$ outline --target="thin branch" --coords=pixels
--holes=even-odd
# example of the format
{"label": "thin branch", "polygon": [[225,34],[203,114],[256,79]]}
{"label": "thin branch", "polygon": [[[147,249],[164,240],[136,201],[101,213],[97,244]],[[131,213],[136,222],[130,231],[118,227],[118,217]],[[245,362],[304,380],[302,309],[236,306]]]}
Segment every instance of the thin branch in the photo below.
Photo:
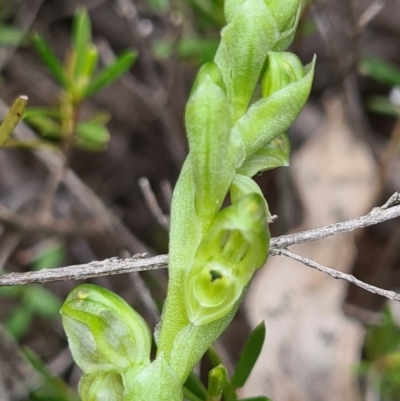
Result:
{"label": "thin branch", "polygon": [[354,230],[381,223],[385,221],[400,217],[400,204],[400,193],[396,192],[383,206],[374,208],[371,212],[364,216],[342,222],[332,224],[318,228],[292,234],[279,236],[271,239],[270,250],[276,248],[285,248],[289,246],[306,242],[313,241],[339,234],[350,232]]}
{"label": "thin branch", "polygon": [[[148,270],[154,270],[167,267],[168,261],[168,255],[161,255],[151,258],[143,259],[144,254],[138,254],[131,258],[122,259],[118,258],[113,258],[100,261],[94,261],[88,264],[76,265],[54,269],[44,269],[36,272],[16,273],[11,273],[0,275],[0,286],[8,286],[32,283],[39,283],[72,280],[82,280],[93,277],[113,275]],[[380,223],[400,216],[400,193],[396,192],[389,199],[382,207],[374,208],[371,212],[364,216],[339,223],[333,224],[319,228],[283,236],[272,238],[269,251],[270,255],[277,255],[282,249],[286,252],[289,252],[285,248],[291,245],[312,241],[335,235],[349,232],[361,228]],[[368,286],[368,284],[363,283],[363,285]]]}
{"label": "thin branch", "polygon": [[307,266],[317,270],[326,274],[336,279],[341,279],[346,281],[357,286],[366,290],[372,293],[380,295],[394,301],[400,301],[400,295],[393,291],[385,290],[366,283],[359,280],[352,275],[324,266],[312,260],[302,256],[296,254],[286,249],[276,249],[276,248],[272,250],[271,255],[278,256],[282,255],[290,258],[302,263]]}
{"label": "thin branch", "polygon": [[138,180],[138,184],[140,188],[146,203],[152,215],[158,224],[168,232],[169,230],[169,219],[163,212],[157,200],[156,196],[151,187],[149,181],[146,177],[143,177]]}
{"label": "thin branch", "polygon": [[167,267],[168,259],[168,255],[161,255],[151,258],[143,259],[144,254],[139,254],[129,258],[124,259],[116,258],[112,258],[101,261],[94,261],[87,264],[77,265],[73,265],[56,269],[45,269],[37,271],[22,273],[13,273],[5,274],[0,276],[0,286],[9,286],[34,283],[40,283],[73,280],[83,280],[94,277],[107,276],[140,271],[153,270]]}

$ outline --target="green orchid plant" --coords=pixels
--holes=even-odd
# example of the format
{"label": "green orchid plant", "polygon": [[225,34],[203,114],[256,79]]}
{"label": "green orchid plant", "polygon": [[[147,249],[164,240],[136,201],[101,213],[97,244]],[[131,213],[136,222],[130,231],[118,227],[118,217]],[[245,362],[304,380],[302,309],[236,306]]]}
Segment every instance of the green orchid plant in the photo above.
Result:
{"label": "green orchid plant", "polygon": [[[225,0],[225,16],[227,24],[222,31],[220,44],[214,61],[203,66],[199,72],[187,105],[185,119],[190,151],[175,188],[172,203],[169,254],[169,288],[161,320],[154,333],[157,350],[154,360],[150,359],[151,335],[146,322],[117,295],[98,286],[86,284],[77,287],[70,294],[60,310],[73,357],[83,372],[79,390],[83,401],[117,400],[132,401],[181,401],[184,396],[184,384],[199,360],[230,323],[238,308],[254,273],[267,259],[270,235],[268,227],[269,209],[261,190],[251,177],[260,172],[288,164],[290,146],[286,131],[298,116],[309,95],[313,77],[314,62],[304,67],[296,55],[284,51],[293,40],[300,15],[300,0]],[[208,396],[189,399],[220,400],[222,395],[224,371],[218,367],[210,372],[211,387]],[[222,207],[229,194],[230,206]]]}

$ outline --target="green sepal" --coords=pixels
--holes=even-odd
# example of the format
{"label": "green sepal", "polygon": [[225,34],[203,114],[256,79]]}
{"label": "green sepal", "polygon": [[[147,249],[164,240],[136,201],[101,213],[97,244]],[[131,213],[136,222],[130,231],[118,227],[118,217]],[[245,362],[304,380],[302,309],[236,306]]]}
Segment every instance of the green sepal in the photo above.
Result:
{"label": "green sepal", "polygon": [[187,271],[183,290],[185,304],[188,316],[192,324],[199,326],[218,320],[230,312],[242,293],[256,269],[262,266],[266,260],[269,242],[269,234],[266,222],[266,212],[264,200],[259,194],[252,193],[243,197],[235,204],[221,211],[215,218],[209,231],[202,241],[197,251],[192,265]]}
{"label": "green sepal", "polygon": [[146,322],[122,299],[112,292],[98,286],[90,284],[84,284],[75,288],[68,296],[61,309],[63,325],[68,337],[69,346],[75,361],[85,374],[127,369],[129,367],[140,368],[149,364],[149,359],[151,344],[151,336]]}
{"label": "green sepal", "polygon": [[246,0],[238,9],[235,13],[231,21],[221,32],[221,42],[215,57],[215,61],[219,67],[226,85],[228,96],[232,103],[233,113],[232,111],[233,122],[237,121],[246,112],[253,94],[268,53],[271,50],[278,39],[279,34],[274,20],[268,8],[263,0]]}
{"label": "green sepal", "polygon": [[122,401],[124,394],[124,387],[122,378],[120,374],[116,372],[111,371],[109,372],[98,372],[90,374],[84,374],[80,380],[79,385],[79,394],[82,400],[83,401]]}
{"label": "green sepal", "polygon": [[222,77],[216,64],[207,62],[200,70],[187,105],[185,118],[190,151],[190,158],[195,188],[195,206],[198,217],[207,225],[219,210],[225,197],[234,173],[236,161],[232,158],[227,157],[229,146],[229,135],[231,126],[229,101],[226,95]]}
{"label": "green sepal", "polygon": [[305,67],[305,76],[298,81],[290,84],[267,97],[260,100],[253,104],[245,116],[238,121],[233,130],[238,132],[242,139],[245,147],[246,155],[247,160],[255,153],[264,147],[271,141],[283,132],[285,132],[296,119],[304,105],[309,95],[311,88],[314,70],[315,60],[315,56],[313,61]]}
{"label": "green sepal", "polygon": [[178,379],[174,372],[165,360],[164,356],[161,352],[154,361],[139,373],[133,372],[130,374],[129,370],[125,375],[125,383],[126,393],[125,391],[124,401],[182,401],[183,395],[182,383]]}
{"label": "green sepal", "polygon": [[247,159],[237,171],[237,173],[248,177],[252,177],[258,173],[282,166],[289,166],[290,147],[290,141],[288,136],[285,132],[276,137],[265,146],[256,152],[248,159]]}

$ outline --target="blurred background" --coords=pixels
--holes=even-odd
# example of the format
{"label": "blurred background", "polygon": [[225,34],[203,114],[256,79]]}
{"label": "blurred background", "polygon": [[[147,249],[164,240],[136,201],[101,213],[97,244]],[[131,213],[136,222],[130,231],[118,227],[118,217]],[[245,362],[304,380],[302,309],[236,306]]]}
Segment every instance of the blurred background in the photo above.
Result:
{"label": "blurred background", "polygon": [[[0,273],[21,272],[81,264],[112,257],[123,257],[146,252],[150,256],[168,252],[168,217],[172,191],[188,149],[184,127],[185,103],[200,65],[213,59],[219,40],[219,32],[224,25],[223,0],[0,0],[0,115],[2,119],[17,95],[29,96],[29,109],[6,147],[0,151]],[[291,167],[272,170],[256,178],[278,220],[271,225],[272,236],[321,226],[359,216],[384,203],[400,186],[400,4],[398,0],[303,0],[299,29],[291,48],[307,65],[316,53],[317,65],[311,97],[289,134],[292,146]],[[228,367],[233,367],[250,332],[263,319],[267,323],[266,345],[242,395],[266,394],[276,401],[400,401],[400,333],[397,308],[380,297],[340,282],[283,257],[271,257],[264,269],[256,275],[245,302],[231,326],[216,346]],[[80,373],[69,352],[58,312],[62,302],[77,282],[67,281],[57,283],[0,288],[0,401],[27,400],[50,401],[79,400],[76,389]],[[395,220],[360,231],[292,248],[300,254],[385,289],[400,290],[400,223]],[[153,329],[166,292],[166,270],[89,280],[117,292],[146,318]],[[92,55],[80,76],[72,67],[84,47]],[[93,30],[90,37],[74,14],[85,7]],[[209,364],[206,357],[198,372],[206,378]]]}

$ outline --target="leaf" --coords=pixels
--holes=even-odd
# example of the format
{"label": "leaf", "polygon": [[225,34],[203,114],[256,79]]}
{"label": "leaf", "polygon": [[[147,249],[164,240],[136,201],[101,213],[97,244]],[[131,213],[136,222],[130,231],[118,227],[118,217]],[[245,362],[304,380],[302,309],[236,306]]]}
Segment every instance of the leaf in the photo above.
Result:
{"label": "leaf", "polygon": [[367,109],[373,112],[384,115],[392,117],[398,117],[400,113],[400,110],[394,106],[392,102],[386,97],[382,96],[372,96],[367,99],[366,104]]}
{"label": "leaf", "polygon": [[193,394],[201,399],[205,399],[207,395],[207,390],[203,384],[197,376],[196,376],[192,371],[183,386]]}
{"label": "leaf", "polygon": [[38,33],[34,33],[33,38],[33,42],[38,53],[42,60],[58,83],[62,85],[65,88],[69,86],[69,82],[66,76],[63,66],[56,55],[51,48],[47,42]]}
{"label": "leaf", "polygon": [[11,315],[7,320],[5,325],[7,329],[14,337],[18,339],[22,337],[28,332],[33,316],[31,311],[27,309],[23,306],[20,306],[13,311]]}
{"label": "leaf", "polygon": [[59,139],[61,138],[61,127],[58,121],[52,118],[48,117],[44,115],[35,115],[37,116],[31,115],[33,116],[28,116],[24,119],[30,126],[34,127],[37,132],[42,136],[46,138]]}
{"label": "leaf", "polygon": [[3,46],[10,46],[15,47],[19,46],[24,37],[24,32],[21,30],[12,26],[1,24],[0,25],[0,45]]}
{"label": "leaf", "polygon": [[365,345],[366,349],[366,356],[369,361],[373,361],[399,349],[400,341],[400,328],[397,327],[389,308],[386,307],[383,315],[383,319],[381,324],[377,326],[372,326],[368,328],[367,332]]}
{"label": "leaf", "polygon": [[54,376],[47,368],[46,364],[29,348],[25,348],[24,352],[29,361],[43,380],[43,384],[30,393],[30,401],[80,401],[80,399],[76,393],[72,389],[68,387],[64,381]]}
{"label": "leaf", "polygon": [[89,47],[91,43],[91,26],[89,17],[87,11],[83,9],[78,9],[75,15],[73,20],[72,37],[73,47],[75,51],[75,62],[73,75],[75,79],[79,78],[81,75],[85,75],[84,72],[87,62]]}
{"label": "leaf", "polygon": [[130,69],[137,57],[137,53],[131,50],[127,50],[119,55],[114,63],[107,67],[101,72],[97,75],[89,85],[83,95],[84,98],[91,96],[100,90],[109,85]]}
{"label": "leaf", "polygon": [[39,270],[58,267],[60,266],[65,256],[65,248],[61,244],[57,243],[51,243],[41,250],[40,254],[36,256],[32,264],[33,270]]}
{"label": "leaf", "polygon": [[101,123],[90,121],[85,121],[77,124],[76,131],[77,132],[76,145],[87,150],[98,151],[104,149],[110,138],[109,130]]}
{"label": "leaf", "polygon": [[30,286],[26,287],[23,293],[23,302],[26,309],[30,311],[38,314],[46,318],[51,318],[57,316],[62,303],[52,292],[42,287],[38,286]]}
{"label": "leaf", "polygon": [[360,67],[362,72],[379,82],[386,85],[393,86],[400,86],[400,67],[396,65],[374,57],[366,57],[361,60]]}
{"label": "leaf", "polygon": [[232,378],[231,381],[231,385],[235,388],[243,387],[249,376],[257,360],[262,348],[265,338],[265,322],[263,321],[255,328],[247,340]]}
{"label": "leaf", "polygon": [[7,113],[0,127],[0,148],[4,146],[8,141],[10,136],[18,124],[22,117],[26,106],[28,101],[28,96],[22,95],[16,99]]}

